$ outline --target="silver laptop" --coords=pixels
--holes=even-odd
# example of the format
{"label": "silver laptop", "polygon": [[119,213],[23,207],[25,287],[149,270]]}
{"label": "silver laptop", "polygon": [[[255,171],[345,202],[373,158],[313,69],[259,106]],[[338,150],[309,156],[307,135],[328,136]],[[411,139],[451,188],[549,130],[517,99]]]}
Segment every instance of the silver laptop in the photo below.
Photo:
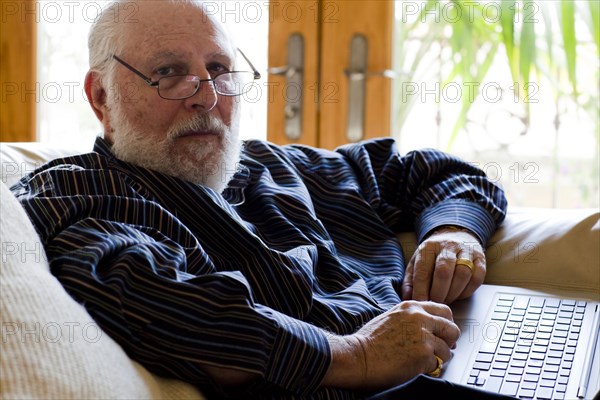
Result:
{"label": "silver laptop", "polygon": [[441,377],[450,381],[521,398],[542,399],[593,399],[600,390],[600,346],[599,342],[600,320],[600,304],[597,299],[584,298],[563,293],[558,295],[511,287],[488,285],[482,285],[471,298],[458,302],[452,306],[455,321],[461,329],[462,334],[453,353],[453,357],[444,367]]}

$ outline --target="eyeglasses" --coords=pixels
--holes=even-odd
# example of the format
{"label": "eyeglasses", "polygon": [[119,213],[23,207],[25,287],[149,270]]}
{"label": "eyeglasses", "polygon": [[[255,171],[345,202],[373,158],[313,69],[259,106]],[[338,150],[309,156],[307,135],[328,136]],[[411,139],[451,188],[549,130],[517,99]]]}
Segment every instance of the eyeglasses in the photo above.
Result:
{"label": "eyeglasses", "polygon": [[202,82],[211,82],[217,94],[225,96],[237,96],[242,95],[251,90],[253,81],[261,78],[260,74],[242,51],[237,49],[253,71],[230,71],[219,74],[209,79],[202,79],[198,76],[189,74],[183,75],[172,75],[162,77],[155,82],[114,54],[113,58],[145,81],[149,86],[157,88],[158,93],[161,98],[172,100],[179,100],[188,98],[194,96],[199,89]]}

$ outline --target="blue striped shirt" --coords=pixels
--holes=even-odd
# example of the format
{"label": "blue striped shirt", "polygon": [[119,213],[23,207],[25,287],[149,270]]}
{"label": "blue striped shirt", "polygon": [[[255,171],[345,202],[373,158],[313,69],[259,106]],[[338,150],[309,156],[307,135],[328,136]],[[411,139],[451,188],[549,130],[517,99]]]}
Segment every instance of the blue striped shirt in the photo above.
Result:
{"label": "blue striped shirt", "polygon": [[[351,334],[364,324],[399,302],[405,263],[396,232],[415,229],[419,240],[437,226],[451,224],[469,228],[485,244],[505,216],[506,203],[502,190],[473,166],[441,152],[425,150],[398,156],[392,139],[371,140],[330,151],[302,146],[281,147],[261,141],[246,142],[239,170],[222,195],[207,188],[120,161],[112,155],[109,145],[99,137],[92,153],[55,160],[38,169],[11,188],[31,218],[46,248],[52,272],[67,290],[130,355],[154,372],[191,382],[212,396],[271,397],[353,398],[356,394],[332,388],[318,388],[331,362],[328,334]],[[263,377],[241,394],[215,384],[203,370],[205,364],[255,373]]]}

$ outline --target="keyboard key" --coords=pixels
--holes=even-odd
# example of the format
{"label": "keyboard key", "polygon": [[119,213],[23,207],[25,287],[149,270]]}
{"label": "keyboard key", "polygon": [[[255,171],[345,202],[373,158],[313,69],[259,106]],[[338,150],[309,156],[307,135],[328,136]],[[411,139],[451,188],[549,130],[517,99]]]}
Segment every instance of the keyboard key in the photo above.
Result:
{"label": "keyboard key", "polygon": [[549,350],[552,351],[562,352],[564,350],[565,346],[566,345],[560,344],[556,344],[554,343],[549,346]]}
{"label": "keyboard key", "polygon": [[[568,334],[567,331],[556,330],[556,328],[553,334],[553,338],[565,338],[565,340]],[[554,343],[554,340],[553,341]]]}
{"label": "keyboard key", "polygon": [[494,355],[489,353],[483,353],[479,352],[476,358],[476,361],[483,362],[488,362],[488,363],[492,361]]}
{"label": "keyboard key", "polygon": [[516,342],[512,341],[501,341],[500,343],[500,347],[505,348],[513,349],[515,346]]}
{"label": "keyboard key", "polygon": [[513,300],[511,299],[499,299],[496,304],[500,306],[506,306],[511,307],[513,303]]}
{"label": "keyboard key", "polygon": [[561,337],[553,336],[551,339],[551,343],[556,344],[560,344],[565,345],[566,343],[566,339],[565,337]]}
{"label": "keyboard key", "polygon": [[545,356],[545,354],[541,353],[533,353],[530,355],[530,359],[537,360],[544,360]]}
{"label": "keyboard key", "polygon": [[510,364],[511,368],[512,367],[524,368],[526,366],[526,362],[525,360],[521,360],[513,359]]}
{"label": "keyboard key", "polygon": [[[541,374],[541,367],[535,367],[527,366],[525,369],[525,374],[528,375],[533,375],[537,376]],[[536,380],[537,382],[537,379]]]}
{"label": "keyboard key", "polygon": [[566,376],[559,376],[557,382],[558,384],[562,385],[566,385],[568,382],[568,377]]}
{"label": "keyboard key", "polygon": [[559,370],[559,366],[557,365],[547,365],[544,367],[544,371],[546,372],[553,373],[557,373]]}
{"label": "keyboard key", "polygon": [[503,394],[511,396],[516,396],[518,389],[519,383],[517,382],[513,382],[507,381],[509,382],[504,382],[500,390],[500,393]]}
{"label": "keyboard key", "polygon": [[565,398],[564,393],[554,393],[553,400],[564,400]]}
{"label": "keyboard key", "polygon": [[492,369],[490,373],[490,376],[499,377],[504,377],[506,373],[506,370],[504,369]]}
{"label": "keyboard key", "polygon": [[575,306],[576,305],[576,301],[574,300],[570,300],[566,299],[561,301],[561,305]]}
{"label": "keyboard key", "polygon": [[514,301],[513,304],[513,309],[526,309],[529,303],[529,298],[527,297],[518,296]]}
{"label": "keyboard key", "polygon": [[522,367],[515,367],[509,366],[508,370],[508,374],[522,375],[524,372],[524,368]]}
{"label": "keyboard key", "polygon": [[472,369],[470,373],[470,376],[473,377],[478,377],[480,373],[480,370]]}
{"label": "keyboard key", "polygon": [[565,354],[574,354],[576,349],[575,347],[567,347],[565,350]]}
{"label": "keyboard key", "polygon": [[556,386],[555,391],[555,392],[560,393],[565,393],[566,391],[567,385],[565,384],[560,384]]}
{"label": "keyboard key", "polygon": [[567,347],[575,347],[577,346],[577,342],[579,341],[576,340],[571,339],[567,340]]}
{"label": "keyboard key", "polygon": [[524,388],[520,389],[518,393],[518,397],[522,399],[533,399],[535,394],[535,390],[531,389],[522,389]]}
{"label": "keyboard key", "polygon": [[477,378],[472,376],[468,378],[467,383],[469,385],[475,385],[476,380]]}
{"label": "keyboard key", "polygon": [[574,358],[574,354],[565,354],[563,358],[566,361],[570,361],[572,362]]}
{"label": "keyboard key", "polygon": [[552,358],[548,357],[545,362],[547,366],[548,365],[561,365],[562,361],[561,358]]}
{"label": "keyboard key", "polygon": [[558,314],[558,318],[570,320],[569,321],[573,318],[573,312],[571,311],[566,311],[560,310]]}
{"label": "keyboard key", "polygon": [[536,399],[541,399],[548,400],[552,399],[552,395],[553,389],[552,387],[541,387],[537,389],[536,394]]}
{"label": "keyboard key", "polygon": [[495,369],[504,370],[508,369],[508,363],[504,362],[494,362],[492,366]]}
{"label": "keyboard key", "polygon": [[510,348],[499,348],[498,350],[498,354],[503,355],[511,355],[512,353],[512,349]]}
{"label": "keyboard key", "polygon": [[569,377],[571,370],[572,369],[568,369],[562,368],[559,371],[559,375],[562,376]]}
{"label": "keyboard key", "polygon": [[547,298],[545,304],[546,308],[558,308],[560,304],[560,299],[552,298]]}
{"label": "keyboard key", "polygon": [[505,377],[505,381],[510,382],[517,383],[521,381],[522,375],[520,374],[507,374]]}
{"label": "keyboard key", "polygon": [[510,356],[502,355],[497,355],[495,359],[495,361],[508,363],[510,360]]}
{"label": "keyboard key", "polygon": [[553,388],[555,385],[555,380],[545,379],[541,379],[539,382],[539,386],[542,387],[548,387]]}
{"label": "keyboard key", "polygon": [[518,337],[517,334],[510,334],[506,333],[508,334],[504,334],[502,338],[502,341],[511,342],[516,342]]}
{"label": "keyboard key", "polygon": [[551,350],[549,351],[548,352],[548,357],[551,358],[562,358],[562,351],[557,351]]}
{"label": "keyboard key", "polygon": [[525,375],[524,373],[523,380],[525,382],[531,382],[536,383],[536,386],[539,379],[539,375],[537,374],[530,374],[526,373]]}
{"label": "keyboard key", "polygon": [[563,361],[562,367],[566,369],[571,369],[572,367],[572,362],[565,361],[564,363]]}
{"label": "keyboard key", "polygon": [[536,381],[528,381],[524,379],[520,386],[523,389],[531,389],[535,390],[537,388],[537,384]]}
{"label": "keyboard key", "polygon": [[576,305],[578,306],[576,307],[584,307],[588,304],[586,303],[588,302],[581,300],[579,301],[578,301]]}
{"label": "keyboard key", "polygon": [[529,355],[528,353],[516,353],[512,355],[512,359],[515,360],[527,360]]}
{"label": "keyboard key", "polygon": [[541,368],[544,364],[543,360],[528,359],[528,366],[532,367],[536,367]]}
{"label": "keyboard key", "polygon": [[554,387],[554,381],[556,381],[558,377],[558,374],[555,372],[550,372],[544,371],[541,376],[543,380],[552,380],[553,382],[552,386],[553,385]]}
{"label": "keyboard key", "polygon": [[491,319],[494,321],[506,321],[508,318],[508,313],[506,312],[494,312]]}
{"label": "keyboard key", "polygon": [[490,369],[491,363],[483,362],[475,362],[473,366],[473,369],[481,370],[483,371],[487,371]]}
{"label": "keyboard key", "polygon": [[531,351],[533,352],[540,353],[545,353],[547,352],[547,348],[546,346],[542,346],[535,344],[531,347]]}
{"label": "keyboard key", "polygon": [[529,306],[532,307],[543,307],[545,300],[545,298],[541,297],[532,297],[530,303],[529,301]]}
{"label": "keyboard key", "polygon": [[504,380],[500,377],[492,376],[487,380],[485,387],[486,390],[496,393],[499,391],[501,386]]}
{"label": "keyboard key", "polygon": [[511,306],[497,305],[494,310],[495,312],[508,313],[510,312],[511,308]]}

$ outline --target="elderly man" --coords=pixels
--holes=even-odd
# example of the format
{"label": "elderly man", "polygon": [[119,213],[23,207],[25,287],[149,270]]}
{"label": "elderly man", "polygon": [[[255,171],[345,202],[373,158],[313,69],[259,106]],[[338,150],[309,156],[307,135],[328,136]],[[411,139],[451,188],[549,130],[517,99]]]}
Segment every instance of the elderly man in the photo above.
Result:
{"label": "elderly man", "polygon": [[[422,374],[438,374],[460,334],[445,303],[470,296],[485,279],[484,245],[504,217],[506,204],[502,191],[471,165],[432,149],[398,156],[390,138],[344,146],[335,152],[301,146],[280,147],[260,141],[248,141],[242,149],[238,136],[239,98],[248,82],[259,75],[246,58],[247,65],[233,65],[238,51],[220,25],[209,18],[195,2],[138,1],[134,22],[119,20],[115,3],[96,21],[89,38],[91,67],[84,84],[91,106],[104,128],[104,137],[97,139],[93,153],[53,161],[19,182],[12,190],[27,210],[45,244],[53,272],[71,294],[129,354],[152,371],[192,382],[210,395],[247,398],[274,397],[353,398],[392,388]],[[414,228],[421,245],[406,265],[394,232]]]}

